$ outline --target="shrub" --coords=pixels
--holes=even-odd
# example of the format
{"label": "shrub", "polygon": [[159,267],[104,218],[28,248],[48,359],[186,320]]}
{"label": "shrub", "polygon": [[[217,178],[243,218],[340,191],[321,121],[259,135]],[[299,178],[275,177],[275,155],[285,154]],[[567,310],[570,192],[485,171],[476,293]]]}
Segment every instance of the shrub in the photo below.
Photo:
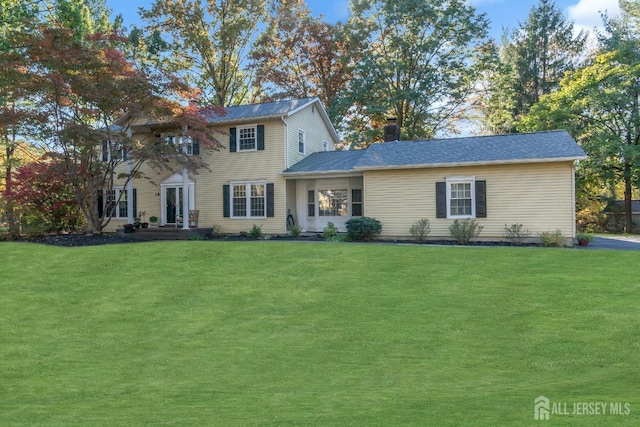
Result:
{"label": "shrub", "polygon": [[223,226],[214,224],[212,227],[211,234],[212,237],[219,237],[222,233],[222,227]]}
{"label": "shrub", "polygon": [[253,225],[249,231],[249,235],[255,239],[259,239],[262,235],[262,233],[261,226],[259,225],[253,224]]}
{"label": "shrub", "polygon": [[456,219],[449,227],[449,231],[451,236],[460,244],[467,245],[472,237],[478,237],[484,226],[480,226],[476,220],[472,219],[466,219],[462,220]]}
{"label": "shrub", "polygon": [[366,217],[355,217],[346,222],[347,234],[348,239],[352,241],[367,241],[371,239],[382,231],[382,226],[380,222],[374,218]]}
{"label": "shrub", "polygon": [[524,240],[530,236],[530,232],[528,229],[524,229],[524,225],[516,223],[509,226],[505,224],[504,228],[505,232],[505,238],[513,244],[521,245],[524,241]]}
{"label": "shrub", "polygon": [[540,242],[541,246],[548,247],[560,247],[564,246],[566,242],[566,238],[565,238],[560,230],[556,230],[555,232],[543,232],[539,234]]}
{"label": "shrub", "polygon": [[425,242],[426,238],[430,232],[430,222],[428,218],[421,218],[415,223],[411,226],[409,232],[417,242]]}
{"label": "shrub", "polygon": [[302,230],[302,229],[299,225],[295,224],[289,228],[289,232],[291,236],[296,237],[297,237],[301,234]]}
{"label": "shrub", "polygon": [[323,239],[329,241],[333,241],[337,239],[337,231],[338,231],[335,225],[331,222],[329,222],[325,228],[323,230]]}

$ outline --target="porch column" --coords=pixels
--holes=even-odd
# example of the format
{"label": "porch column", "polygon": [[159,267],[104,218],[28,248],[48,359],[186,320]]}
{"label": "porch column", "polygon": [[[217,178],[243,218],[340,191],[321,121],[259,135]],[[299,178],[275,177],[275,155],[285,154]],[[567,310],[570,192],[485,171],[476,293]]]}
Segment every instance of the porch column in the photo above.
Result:
{"label": "porch column", "polygon": [[[137,212],[134,212],[133,179],[131,176],[133,168],[132,160],[128,151],[127,153],[127,173],[130,178],[128,182],[126,187],[127,195],[127,223],[132,224],[134,223],[134,219],[137,215]],[[127,132],[128,138],[132,138],[132,129],[128,127]]]}
{"label": "porch column", "polygon": [[[189,226],[189,186],[188,169],[185,163],[182,172],[182,188],[183,194],[182,201],[183,225],[182,229],[187,231],[190,227]],[[183,155],[186,157],[187,146],[183,144],[185,142],[182,136],[180,136],[180,141],[183,148]]]}

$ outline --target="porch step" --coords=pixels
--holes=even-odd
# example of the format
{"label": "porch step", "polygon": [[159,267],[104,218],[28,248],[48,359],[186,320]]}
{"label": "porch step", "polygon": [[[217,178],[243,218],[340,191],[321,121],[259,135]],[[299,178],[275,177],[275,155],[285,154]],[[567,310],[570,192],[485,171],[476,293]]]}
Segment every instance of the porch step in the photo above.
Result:
{"label": "porch step", "polygon": [[136,229],[131,233],[124,233],[124,229],[118,229],[115,234],[133,239],[153,241],[156,240],[188,240],[196,236],[201,236],[212,233],[213,228],[202,227],[185,230],[181,228],[167,227],[158,227],[156,228]]}

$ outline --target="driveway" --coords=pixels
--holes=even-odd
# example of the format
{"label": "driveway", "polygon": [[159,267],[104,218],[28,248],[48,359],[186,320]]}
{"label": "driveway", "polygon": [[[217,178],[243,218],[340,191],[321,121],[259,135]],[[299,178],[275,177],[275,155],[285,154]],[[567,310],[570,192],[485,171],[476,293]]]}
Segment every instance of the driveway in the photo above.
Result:
{"label": "driveway", "polygon": [[640,236],[636,237],[626,236],[598,236],[586,247],[577,245],[574,247],[583,250],[607,249],[610,250],[633,250],[640,251]]}

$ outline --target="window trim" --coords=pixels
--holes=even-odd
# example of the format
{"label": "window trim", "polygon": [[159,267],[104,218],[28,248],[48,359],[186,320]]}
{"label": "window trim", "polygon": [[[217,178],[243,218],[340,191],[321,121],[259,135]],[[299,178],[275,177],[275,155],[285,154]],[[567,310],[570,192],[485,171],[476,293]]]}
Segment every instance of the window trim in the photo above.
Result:
{"label": "window trim", "polygon": [[[446,178],[446,218],[451,219],[472,219],[476,218],[476,201],[475,186],[476,176],[471,176],[469,177],[450,177]],[[452,184],[470,184],[471,202],[471,215],[451,215],[451,190]]]}
{"label": "window trim", "polygon": [[[128,156],[128,152],[122,143],[117,142],[108,140],[105,140],[103,144],[103,162],[115,162],[125,160],[127,160]],[[112,148],[114,148],[116,153],[118,154],[116,157],[112,156]]]}
{"label": "window trim", "polygon": [[323,141],[323,151],[327,152],[330,151],[329,148],[329,143],[327,141]]}
{"label": "window trim", "polygon": [[[248,125],[236,126],[236,152],[247,152],[258,151],[258,124]],[[241,134],[242,130],[246,130],[247,129],[253,129],[253,133],[254,135],[253,139],[254,141],[253,148],[247,149],[242,149],[241,138]]]}
{"label": "window trim", "polygon": [[[305,155],[306,151],[306,132],[302,129],[298,129],[298,153],[304,155]],[[301,148],[303,149],[301,151],[300,147]],[[301,142],[301,138],[302,136],[302,140]]]}
{"label": "window trim", "polygon": [[[259,180],[257,181],[233,181],[229,183],[229,218],[234,219],[266,219],[268,216],[267,184],[266,180]],[[262,185],[264,190],[263,192],[264,206],[264,215],[260,216],[251,216],[251,185]],[[246,216],[237,216],[234,212],[234,187],[245,185],[245,202]]]}
{"label": "window trim", "polygon": [[[110,190],[103,190],[103,210],[109,215],[108,217],[115,220],[124,220],[128,219],[128,199],[129,195],[126,187],[114,187]],[[115,215],[111,215],[111,212],[107,209],[107,205],[109,201],[108,195],[106,194],[110,191],[114,191],[114,201],[115,205],[113,211]],[[120,203],[124,203],[127,208],[127,212],[124,216],[120,216]],[[121,198],[120,194],[124,192],[124,196],[125,197]]]}

